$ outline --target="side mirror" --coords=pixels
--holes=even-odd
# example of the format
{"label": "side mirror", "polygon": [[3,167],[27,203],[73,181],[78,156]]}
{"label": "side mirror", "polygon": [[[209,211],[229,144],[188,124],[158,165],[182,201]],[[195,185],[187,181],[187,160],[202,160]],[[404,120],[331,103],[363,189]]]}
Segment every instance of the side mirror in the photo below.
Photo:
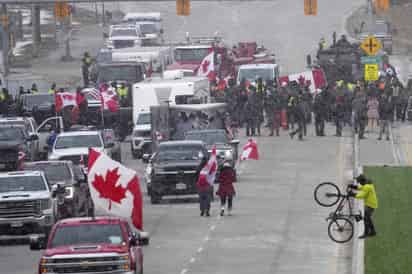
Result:
{"label": "side mirror", "polygon": [[143,163],[148,163],[150,159],[150,154],[146,154],[146,153],[142,155],[142,159]]}
{"label": "side mirror", "polygon": [[28,139],[30,141],[34,141],[39,140],[39,136],[36,134],[31,134]]}
{"label": "side mirror", "polygon": [[239,139],[234,139],[230,141],[230,144],[233,145],[239,145],[240,141]]}
{"label": "side mirror", "polygon": [[150,238],[148,233],[146,232],[139,232],[138,237],[138,244],[141,246],[145,246],[149,244],[149,238]]}
{"label": "side mirror", "polygon": [[112,143],[106,143],[104,147],[107,148],[113,148],[115,144],[111,142]]}
{"label": "side mirror", "polygon": [[36,235],[32,235],[31,237],[30,235],[29,242],[30,250],[40,250],[45,249],[46,245],[46,238],[43,236]]}

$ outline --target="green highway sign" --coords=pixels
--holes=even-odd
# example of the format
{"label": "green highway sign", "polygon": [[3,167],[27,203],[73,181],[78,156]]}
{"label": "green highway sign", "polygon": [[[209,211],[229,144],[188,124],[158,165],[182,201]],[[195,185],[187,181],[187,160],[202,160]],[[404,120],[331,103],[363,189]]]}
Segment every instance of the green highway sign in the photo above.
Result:
{"label": "green highway sign", "polygon": [[364,56],[366,57],[361,57],[361,63],[364,64],[378,64],[382,62],[382,60],[381,56]]}

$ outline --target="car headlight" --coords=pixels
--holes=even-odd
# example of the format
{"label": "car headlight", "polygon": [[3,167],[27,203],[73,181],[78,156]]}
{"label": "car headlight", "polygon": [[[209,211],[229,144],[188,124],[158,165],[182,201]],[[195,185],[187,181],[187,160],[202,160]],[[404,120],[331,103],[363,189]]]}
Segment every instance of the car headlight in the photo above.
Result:
{"label": "car headlight", "polygon": [[43,200],[39,200],[40,208],[42,210],[46,210],[51,208],[52,204],[50,199],[41,199]]}

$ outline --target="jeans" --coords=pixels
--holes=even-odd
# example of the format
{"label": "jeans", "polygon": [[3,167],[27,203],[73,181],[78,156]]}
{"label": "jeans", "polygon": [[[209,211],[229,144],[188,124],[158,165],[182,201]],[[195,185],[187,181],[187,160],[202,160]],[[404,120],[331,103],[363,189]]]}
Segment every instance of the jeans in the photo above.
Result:
{"label": "jeans", "polygon": [[233,200],[233,196],[221,196],[221,207],[225,207],[226,203],[226,199],[228,203],[228,209],[231,210],[232,208]]}
{"label": "jeans", "polygon": [[208,191],[201,191],[203,192],[199,192],[199,196],[200,210],[202,213],[209,212],[211,203],[211,193]]}

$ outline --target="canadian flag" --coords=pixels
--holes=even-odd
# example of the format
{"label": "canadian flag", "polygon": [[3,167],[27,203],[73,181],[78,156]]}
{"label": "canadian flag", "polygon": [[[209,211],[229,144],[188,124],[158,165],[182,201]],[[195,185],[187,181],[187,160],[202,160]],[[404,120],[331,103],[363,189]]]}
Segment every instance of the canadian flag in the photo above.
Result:
{"label": "canadian flag", "polygon": [[311,69],[313,70],[309,70],[299,73],[291,74],[286,76],[282,76],[279,80],[281,84],[284,82],[288,83],[294,81],[296,81],[299,85],[304,86],[309,86],[311,93],[313,93],[319,88],[326,86],[326,78],[323,70],[321,69]]}
{"label": "canadian flag", "polygon": [[56,112],[58,112],[62,111],[62,109],[68,106],[77,106],[76,99],[76,95],[72,93],[68,92],[60,92],[55,94],[55,106]]}
{"label": "canadian flag", "polygon": [[202,169],[199,174],[199,179],[203,176],[210,185],[213,185],[215,181],[218,166],[216,152],[216,148],[214,145],[212,149],[211,155],[207,163]]}
{"label": "canadian flag", "polygon": [[208,77],[210,81],[211,80],[214,80],[215,76],[216,78],[214,63],[214,51],[212,51],[203,59],[197,71],[197,76],[204,77]]}
{"label": "canadian flag", "polygon": [[143,223],[142,208],[143,204],[139,181],[135,171],[127,168],[119,163],[113,160],[106,155],[91,148],[89,151],[88,162],[88,183],[92,199],[96,210],[104,211],[108,214],[131,219],[134,226],[139,230],[143,230]]}
{"label": "canadian flag", "polygon": [[101,95],[102,106],[104,110],[108,110],[111,112],[117,112],[119,109],[119,104],[117,96],[115,92],[103,91],[102,90]]}
{"label": "canadian flag", "polygon": [[240,159],[241,161],[250,159],[257,160],[259,159],[258,149],[257,144],[253,139],[249,139],[249,141],[243,146],[243,150]]}

